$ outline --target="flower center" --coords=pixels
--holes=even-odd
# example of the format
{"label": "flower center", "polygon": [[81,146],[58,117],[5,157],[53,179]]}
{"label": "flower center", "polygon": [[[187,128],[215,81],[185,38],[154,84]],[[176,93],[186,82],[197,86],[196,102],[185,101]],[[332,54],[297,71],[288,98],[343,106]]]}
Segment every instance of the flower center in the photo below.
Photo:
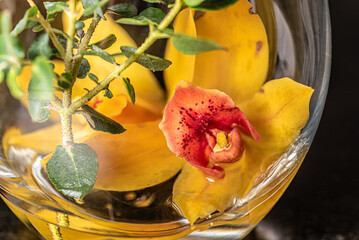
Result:
{"label": "flower center", "polygon": [[218,134],[217,132],[216,139],[216,144],[213,150],[214,152],[223,150],[224,148],[228,148],[229,146],[228,135],[224,132],[219,132]]}

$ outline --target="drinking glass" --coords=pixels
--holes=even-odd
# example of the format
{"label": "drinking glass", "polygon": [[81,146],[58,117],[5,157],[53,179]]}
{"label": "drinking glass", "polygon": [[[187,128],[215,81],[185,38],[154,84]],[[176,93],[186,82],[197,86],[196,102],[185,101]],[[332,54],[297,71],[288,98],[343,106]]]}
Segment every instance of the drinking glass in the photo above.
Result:
{"label": "drinking glass", "polygon": [[[276,159],[256,177],[249,191],[241,198],[234,199],[233,205],[223,213],[215,213],[197,222],[192,227],[170,202],[174,178],[158,185],[134,192],[117,192],[93,189],[81,203],[61,194],[50,183],[41,164],[42,157],[29,148],[13,150],[6,158],[2,148],[0,158],[0,194],[5,203],[24,224],[45,239],[52,239],[48,225],[58,225],[63,239],[96,239],[100,240],[121,239],[240,239],[246,236],[271,209],[281,196],[294,177],[307,153],[312,142],[321,117],[327,93],[331,60],[331,34],[328,4],[326,0],[257,0],[252,2],[254,11],[259,12],[267,31],[270,47],[270,68],[267,79],[289,77],[300,83],[312,87],[314,91],[310,104],[310,118],[300,134],[291,145],[289,149]],[[25,126],[28,131],[39,128],[39,125],[32,123],[23,104],[12,98],[3,83],[0,89],[0,130],[3,135],[13,125]],[[15,23],[21,18],[26,1],[8,1],[0,2],[1,11],[6,9],[12,13]],[[57,219],[59,213],[67,214],[70,226],[59,226]],[[24,45],[28,46],[36,35],[30,31],[23,34]],[[137,29],[126,29],[138,35],[138,42],[144,35]],[[144,207],[138,205],[138,199],[151,202]],[[160,53],[163,49],[163,44],[156,48]],[[160,197],[152,199],[153,194]]]}

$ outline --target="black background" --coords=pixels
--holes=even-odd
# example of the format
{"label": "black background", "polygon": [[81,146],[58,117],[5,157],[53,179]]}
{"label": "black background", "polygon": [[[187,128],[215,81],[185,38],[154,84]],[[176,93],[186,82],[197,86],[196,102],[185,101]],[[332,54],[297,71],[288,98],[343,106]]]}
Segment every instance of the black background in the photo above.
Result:
{"label": "black background", "polygon": [[[331,14],[333,37],[332,67],[331,78],[328,96],[322,119],[316,136],[308,155],[294,180],[277,204],[269,214],[245,240],[252,240],[258,239],[265,240],[288,239],[334,239],[338,240],[349,239],[359,239],[359,139],[359,106],[358,89],[359,73],[359,0],[329,0]],[[18,221],[0,200],[0,240],[39,240]]]}

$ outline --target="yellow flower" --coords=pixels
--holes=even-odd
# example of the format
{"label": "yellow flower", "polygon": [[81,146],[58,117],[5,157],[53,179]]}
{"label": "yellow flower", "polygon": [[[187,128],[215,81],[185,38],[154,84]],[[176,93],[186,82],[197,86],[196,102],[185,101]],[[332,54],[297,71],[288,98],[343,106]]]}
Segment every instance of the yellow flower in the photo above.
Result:
{"label": "yellow flower", "polygon": [[[242,134],[244,150],[239,161],[232,163],[219,163],[225,172],[224,178],[213,180],[208,174],[177,157],[167,147],[165,138],[158,127],[165,100],[164,95],[151,72],[134,63],[123,75],[129,77],[134,85],[137,96],[137,105],[131,106],[121,81],[116,79],[109,87],[116,95],[115,100],[108,100],[101,96],[93,100],[98,110],[125,124],[127,131],[120,135],[110,135],[105,133],[91,132],[81,124],[75,125],[82,131],[75,131],[75,141],[89,144],[98,153],[100,166],[95,188],[107,190],[122,191],[136,190],[155,185],[171,178],[182,169],[174,184],[173,201],[192,225],[199,218],[205,217],[216,211],[222,212],[232,205],[234,199],[243,197],[250,187],[252,182],[268,163],[287,150],[290,144],[299,134],[309,117],[309,105],[312,89],[287,78],[269,81],[263,85],[267,75],[269,54],[266,32],[258,15],[250,13],[251,6],[247,0],[239,0],[236,4],[223,10],[206,12],[194,21],[194,12],[189,10],[182,11],[174,23],[175,31],[214,40],[226,48],[226,51],[214,51],[191,56],[181,54],[168,42],[165,57],[174,63],[164,74],[168,95],[171,99],[178,81],[185,80],[203,88],[217,89],[229,95],[260,135],[262,141],[258,142]],[[61,144],[61,127],[56,124],[41,130],[25,134],[12,130],[7,133],[3,141],[5,146],[32,148],[42,154],[48,154],[54,151],[56,145]],[[118,42],[110,49],[110,53],[116,53],[121,45],[134,45],[128,34],[108,17],[108,21],[102,21],[92,41],[100,40],[111,33],[116,34]],[[89,61],[95,74],[102,78],[112,70],[111,64],[90,56]],[[77,81],[74,91],[74,98],[84,93],[83,88],[91,88],[92,82],[88,79]],[[25,87],[31,75],[25,70],[20,79]],[[64,72],[60,64],[55,64],[59,73]],[[48,143],[44,148],[43,142]]]}

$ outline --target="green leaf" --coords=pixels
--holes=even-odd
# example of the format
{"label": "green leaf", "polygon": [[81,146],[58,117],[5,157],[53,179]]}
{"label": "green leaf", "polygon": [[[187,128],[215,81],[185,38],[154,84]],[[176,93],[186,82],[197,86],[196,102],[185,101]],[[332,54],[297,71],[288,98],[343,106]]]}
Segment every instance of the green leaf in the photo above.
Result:
{"label": "green leaf", "polygon": [[58,146],[57,145],[56,150],[46,165],[46,170],[50,180],[59,191],[68,196],[78,199],[82,199],[93,187],[97,177],[98,167],[99,165],[97,161],[98,156],[94,150],[89,146],[85,144],[80,144],[74,143],[70,147]]}
{"label": "green leaf", "polygon": [[4,12],[2,12],[0,16],[0,21],[1,33],[5,34],[9,34],[10,33],[11,25],[12,27],[10,13],[6,11]]}
{"label": "green leaf", "polygon": [[189,6],[191,9],[200,10],[218,10],[223,9],[237,2],[239,0],[184,0],[185,4]]}
{"label": "green leaf", "polygon": [[133,104],[135,104],[135,91],[133,86],[130,82],[130,79],[128,78],[123,78],[124,83],[126,84],[126,88],[132,103]]}
{"label": "green leaf", "polygon": [[[147,54],[141,54],[136,61],[136,62],[149,69],[152,71],[162,71],[170,66],[172,63],[171,61],[155,56]],[[133,47],[127,46],[121,46],[121,50],[124,55],[129,58],[129,57],[133,55],[137,49]]]}
{"label": "green leaf", "polygon": [[147,25],[151,22],[157,24],[159,24],[163,19],[166,15],[163,11],[158,8],[151,7],[144,10],[137,16],[135,16],[131,18],[121,18],[116,21],[118,23],[122,24],[135,25],[142,26]]}
{"label": "green leaf", "polygon": [[105,16],[104,15],[104,10],[101,8],[105,6],[105,9],[107,9],[107,7],[106,5],[108,4],[109,0],[101,0],[103,1],[95,0],[81,0],[83,6],[85,10],[83,14],[84,17],[87,17],[92,15],[95,13],[99,15],[102,19],[106,20]]}
{"label": "green leaf", "polygon": [[33,120],[39,123],[43,123],[43,122],[47,121],[50,116],[50,111],[48,107],[50,104],[50,102],[36,99],[29,99],[29,112],[32,119]]}
{"label": "green leaf", "polygon": [[64,2],[60,2],[60,1],[58,2],[44,2],[44,5],[47,11],[47,15],[52,15],[56,13],[61,12],[70,6]]}
{"label": "green leaf", "polygon": [[31,24],[36,24],[36,21],[30,21],[30,18],[32,18],[36,16],[38,12],[38,8],[35,6],[30,8],[25,12],[25,13],[23,18],[20,20],[11,33],[11,35],[16,36],[21,33],[24,29],[34,26]]}
{"label": "green leaf", "polygon": [[114,57],[113,57],[108,53],[104,51],[100,48],[95,45],[92,45],[92,49],[95,53],[106,61],[112,63],[116,62],[115,61]]}
{"label": "green leaf", "polygon": [[40,24],[36,25],[35,25],[32,30],[32,31],[36,33],[41,31],[44,30],[44,27]]}
{"label": "green leaf", "polygon": [[144,19],[149,20],[155,23],[159,24],[163,19],[166,15],[162,10],[158,8],[151,7],[142,11],[139,15],[139,17]]}
{"label": "green leaf", "polygon": [[43,122],[47,120],[50,115],[48,108],[49,103],[49,99],[53,96],[53,91],[54,89],[53,84],[53,80],[55,76],[53,70],[53,66],[48,62],[47,58],[43,56],[38,56],[33,63],[32,72],[32,77],[29,84],[28,90],[29,108],[29,112],[33,120],[39,122]]}
{"label": "green leaf", "polygon": [[13,63],[24,58],[24,50],[20,40],[10,34],[11,24],[10,15],[8,12],[4,12],[0,14],[0,25],[1,29],[0,40],[0,54],[6,55],[10,55],[13,59]]}
{"label": "green leaf", "polygon": [[94,45],[95,45],[100,48],[104,50],[110,47],[115,43],[117,39],[115,35],[114,34],[110,34],[110,35],[103,39],[93,44]]}
{"label": "green leaf", "polygon": [[23,96],[24,94],[17,82],[18,71],[17,66],[13,65],[12,66],[6,76],[6,82],[11,94],[16,98],[19,98]]}
{"label": "green leaf", "polygon": [[38,56],[33,63],[32,72],[32,77],[29,84],[28,91],[29,95],[29,99],[48,100],[53,96],[53,80],[55,76],[54,74],[52,65],[48,62],[47,58],[42,56]]}
{"label": "green leaf", "polygon": [[115,21],[117,22],[117,23],[129,25],[141,26],[145,26],[148,25],[148,22],[143,20],[144,19],[128,18],[121,18]]}
{"label": "green leaf", "polygon": [[184,0],[184,3],[189,7],[197,6],[198,5],[205,1],[206,0]]}
{"label": "green leaf", "polygon": [[99,80],[97,76],[92,73],[89,73],[88,75],[90,79],[96,83],[98,83],[98,79]]}
{"label": "green leaf", "polygon": [[169,29],[162,31],[172,37],[172,42],[176,49],[182,53],[184,54],[193,55],[208,51],[217,50],[225,50],[222,46],[217,43],[210,40],[199,38],[193,37],[186,35],[175,33],[171,30]]}
{"label": "green leaf", "polygon": [[106,90],[105,88],[105,92],[104,96],[110,99],[113,98],[113,93],[107,88]]}
{"label": "green leaf", "polygon": [[78,78],[82,79],[86,78],[87,74],[89,73],[90,69],[91,68],[89,63],[87,59],[83,58],[80,65],[79,71],[77,75]]}
{"label": "green leaf", "polygon": [[28,55],[29,59],[33,60],[37,57],[40,56],[44,56],[48,58],[52,55],[52,50],[49,45],[49,34],[47,33],[43,33],[43,34],[36,38],[32,44],[30,46],[28,51]]}
{"label": "green leaf", "polygon": [[75,24],[75,28],[76,30],[83,29],[85,26],[84,22],[82,21],[77,20]]}
{"label": "green leaf", "polygon": [[122,133],[127,130],[121,125],[115,121],[98,112],[91,107],[87,105],[85,105],[81,107],[84,111],[84,114],[83,114],[86,119],[91,127],[95,130],[104,132],[112,134],[118,134]]}
{"label": "green leaf", "polygon": [[70,88],[71,84],[72,86],[73,80],[72,75],[69,73],[62,73],[59,79],[58,80],[58,84],[61,88],[66,89]]}
{"label": "green leaf", "polygon": [[133,17],[137,15],[137,9],[133,4],[129,3],[119,3],[121,4],[117,4],[110,7],[107,9],[117,14],[121,15],[125,17]]}

